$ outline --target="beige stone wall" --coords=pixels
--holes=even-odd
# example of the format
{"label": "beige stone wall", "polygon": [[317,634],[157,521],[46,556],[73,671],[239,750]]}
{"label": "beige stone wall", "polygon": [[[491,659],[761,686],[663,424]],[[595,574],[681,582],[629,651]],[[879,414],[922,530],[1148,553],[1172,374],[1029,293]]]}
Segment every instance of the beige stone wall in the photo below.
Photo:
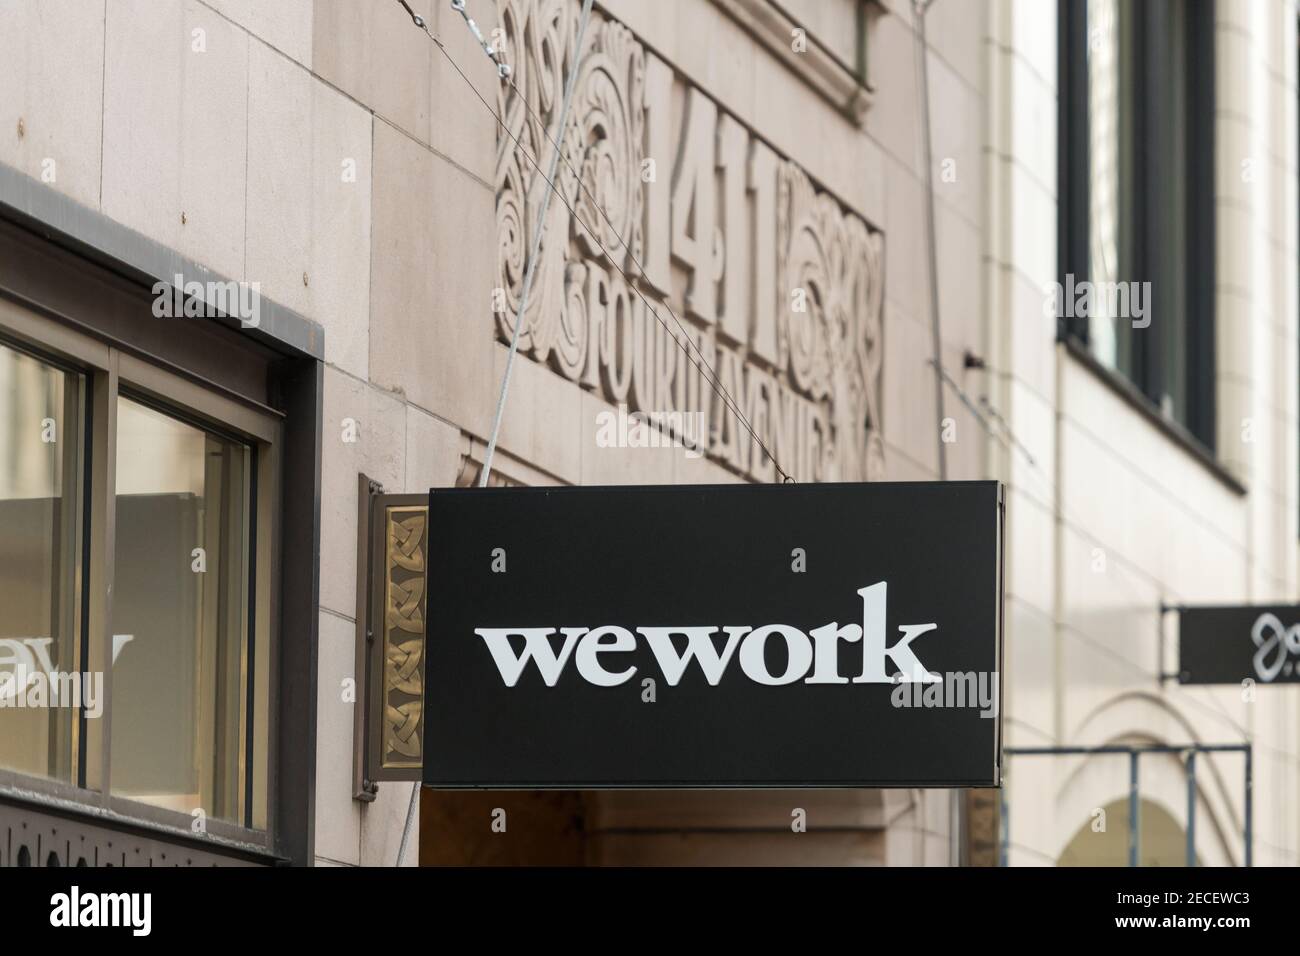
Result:
{"label": "beige stone wall", "polygon": [[[392,863],[409,787],[386,786],[375,804],[361,805],[351,799],[352,714],[341,693],[342,678],[352,676],[355,608],[356,472],[366,471],[394,491],[421,489],[455,479],[459,432],[433,413],[453,408],[395,378],[395,341],[445,315],[459,283],[434,281],[438,274],[458,274],[491,251],[491,191],[466,158],[478,134],[486,162],[493,138],[477,116],[458,111],[439,125],[440,137],[430,144],[429,104],[438,81],[428,45],[397,6],[288,0],[260,4],[241,0],[109,0],[103,2],[23,0],[5,5],[0,52],[12,78],[0,90],[0,113],[11,118],[0,140],[0,161],[230,278],[260,283],[262,293],[318,321],[326,331],[316,853],[320,862]],[[428,248],[432,222],[449,222],[429,184],[435,177],[446,198],[469,204],[453,221],[481,222],[481,255],[456,266]],[[425,180],[374,179],[373,170],[403,162],[422,167]],[[435,361],[449,350],[426,339],[408,343],[407,351]],[[383,268],[405,254],[414,272],[399,283]],[[341,441],[344,417],[359,423],[357,443]],[[429,307],[435,286],[442,290],[439,309]],[[483,337],[482,360],[490,362],[490,341]],[[442,230],[442,250],[458,245]],[[21,116],[21,136],[9,123]],[[372,282],[372,255],[380,270]]]}
{"label": "beige stone wall", "polygon": [[[999,477],[1008,483],[1006,743],[1015,744],[1255,740],[1256,861],[1300,863],[1300,689],[1266,687],[1249,706],[1231,689],[1180,689],[1156,679],[1173,666],[1170,622],[1162,661],[1158,602],[1297,599],[1296,4],[1291,0],[1221,0],[1216,6],[1219,259],[1219,458],[1249,489],[1240,497],[1061,350],[1042,314],[1043,286],[1056,278],[1056,5],[1042,0],[937,0],[928,16],[944,364],[970,394],[990,396],[1035,460],[991,442],[949,392],[957,440],[947,447],[951,477]],[[410,788],[388,784],[370,805],[351,799],[352,714],[338,690],[354,666],[356,473],[407,493],[474,479],[505,360],[489,304],[497,282],[497,126],[443,58],[394,3],[333,0],[9,0],[1,33],[0,160],[99,212],[307,315],[326,329],[316,856],[321,864],[392,863]],[[597,10],[629,26],[639,43],[758,138],[806,172],[818,190],[884,238],[880,423],[885,478],[928,479],[937,476],[923,198],[911,3],[886,0],[876,12],[867,55],[874,92],[859,125],[735,19],[737,4],[702,0],[607,0]],[[942,792],[591,796],[583,804],[587,859],[614,862],[947,863],[950,801]],[[739,481],[736,470],[674,450],[599,449],[594,424],[608,400],[525,356],[516,365],[497,466],[508,479],[532,483]],[[1013,864],[1053,863],[1094,809],[1124,795],[1126,768],[1099,761],[1012,760],[1008,778]],[[1242,803],[1239,757],[1202,761],[1201,851],[1204,862],[1239,862]],[[495,72],[446,3],[412,0],[489,103],[498,103]],[[848,60],[848,1],[784,4],[838,58]],[[1143,794],[1183,820],[1183,771],[1173,759],[1143,763]],[[495,3],[471,4],[485,31],[498,25]],[[808,810],[809,834],[787,833],[794,807]],[[987,358],[989,371],[962,371],[966,350]],[[344,441],[345,419],[357,423],[357,442]],[[1246,418],[1257,440],[1241,441]]]}
{"label": "beige stone wall", "polygon": [[[1216,296],[1218,459],[1248,487],[1241,496],[1055,343],[1053,321],[1043,318],[1044,289],[1055,280],[1055,197],[1056,6],[1027,0],[998,0],[990,24],[990,260],[987,268],[994,398],[1036,460],[997,448],[991,470],[1009,484],[1005,742],[1011,746],[1255,741],[1255,863],[1294,866],[1300,858],[1300,834],[1294,812],[1300,777],[1300,689],[1260,687],[1256,703],[1244,703],[1238,688],[1184,688],[1158,682],[1158,672],[1176,670],[1176,624],[1158,614],[1159,603],[1293,602],[1297,599],[1296,155],[1296,8],[1292,2],[1219,2],[1215,8],[1218,267]],[[1126,759],[1011,758],[1007,770],[1012,865],[1052,864],[1079,829],[1087,831],[1095,811],[1128,793]],[[1238,864],[1242,861],[1243,761],[1239,755],[1199,759],[1198,852],[1206,864]],[[1141,795],[1185,824],[1185,776],[1177,757],[1151,757],[1141,761]],[[1243,440],[1245,420],[1252,419],[1253,440]],[[1241,176],[1248,159],[1256,176]],[[1112,817],[1109,830],[1128,826]]]}
{"label": "beige stone wall", "polygon": [[[483,453],[506,356],[490,306],[497,277],[497,126],[438,50],[414,27],[396,2],[331,0],[10,0],[0,36],[0,60],[11,67],[0,89],[0,117],[22,116],[24,130],[0,129],[0,161],[42,179],[54,189],[233,279],[260,283],[263,293],[320,323],[325,330],[316,854],[321,864],[392,863],[410,788],[384,784],[375,804],[357,803],[351,796],[352,714],[339,689],[354,667],[356,474],[363,471],[396,493],[472,480]],[[937,474],[916,79],[910,3],[897,0],[873,6],[868,58],[874,92],[859,124],[736,19],[736,5],[708,0],[608,0],[597,14],[626,24],[643,48],[674,71],[673,116],[692,85],[760,142],[801,170],[842,220],[860,222],[883,242],[878,425],[884,478],[923,479]],[[634,794],[591,799],[586,808],[592,861],[947,863],[948,795],[915,793],[729,795],[648,801]],[[964,352],[985,352],[985,5],[945,0],[931,12],[929,57],[935,158],[954,174],[936,180],[944,364],[970,388],[979,383],[960,370]],[[516,363],[496,467],[509,480],[537,483],[736,481],[743,475],[714,457],[691,458],[678,449],[605,449],[595,441],[597,414],[613,407],[606,397],[525,356]],[[489,103],[499,103],[496,74],[447,3],[410,0]],[[851,66],[855,46],[844,32],[857,16],[852,0],[786,6],[817,42]],[[987,443],[976,422],[948,395],[957,441],[948,447],[950,476],[984,476]],[[497,26],[497,5],[471,2],[471,12],[486,32]],[[809,834],[790,837],[790,812],[808,810]],[[679,839],[654,835],[665,824],[685,832]]]}

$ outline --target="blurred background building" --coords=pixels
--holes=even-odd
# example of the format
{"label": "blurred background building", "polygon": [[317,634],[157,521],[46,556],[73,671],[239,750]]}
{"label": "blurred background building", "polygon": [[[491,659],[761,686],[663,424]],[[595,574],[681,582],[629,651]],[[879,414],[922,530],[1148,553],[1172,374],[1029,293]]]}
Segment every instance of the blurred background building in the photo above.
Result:
{"label": "blurred background building", "polygon": [[[922,11],[901,0],[601,0],[578,45],[580,0],[468,0],[467,11],[514,69],[505,83],[449,2],[408,0],[440,42],[430,42],[397,0],[0,0],[0,441],[0,668],[105,672],[103,718],[64,708],[0,710],[0,865],[208,862],[392,865],[413,785],[365,779],[366,487],[411,494],[479,480],[554,140],[565,146],[491,479],[500,485],[774,481],[776,465],[711,388],[707,363],[781,467],[800,481],[1000,478],[1008,487],[1004,741],[1010,747],[1252,743],[1254,863],[1300,863],[1300,690],[1183,687],[1160,678],[1177,669],[1174,623],[1162,604],[1296,602],[1300,431],[1297,323],[1297,3],[1288,0],[934,0]],[[1048,865],[1126,862],[1130,778],[1125,757],[1010,754],[1001,791],[423,793],[410,863]],[[1198,757],[1195,854],[1204,865],[1245,861],[1243,756]],[[1186,855],[1186,755],[1142,758],[1140,863],[1181,864]],[[608,447],[600,423],[631,412],[686,412],[704,421],[702,449]],[[197,309],[226,297],[218,317],[173,315],[160,307],[179,274]],[[419,705],[387,715],[390,736],[418,740]],[[225,282],[256,284],[256,314],[232,305]],[[560,128],[563,82],[582,51],[570,121]]]}

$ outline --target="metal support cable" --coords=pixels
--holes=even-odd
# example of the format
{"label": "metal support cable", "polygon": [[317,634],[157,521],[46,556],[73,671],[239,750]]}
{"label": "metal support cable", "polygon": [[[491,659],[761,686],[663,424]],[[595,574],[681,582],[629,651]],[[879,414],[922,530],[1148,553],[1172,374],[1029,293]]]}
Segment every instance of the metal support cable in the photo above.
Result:
{"label": "metal support cable", "polygon": [[[928,362],[937,368],[939,380],[951,387],[961,403],[968,409],[988,435],[998,441],[1009,450],[1019,450],[1031,466],[1038,468],[1037,463],[1028,449],[1017,437],[1006,420],[992,405],[985,396],[980,397],[980,403],[987,411],[988,415],[983,414],[975,403],[960,385],[956,382],[942,365],[936,365],[933,359]],[[991,420],[998,422],[998,428],[992,427]]]}
{"label": "metal support cable", "polygon": [[[544,193],[526,272],[492,428],[479,483],[480,488],[487,486],[502,420],[524,315],[540,255],[540,248],[551,197],[557,191],[553,187]],[[566,85],[560,116],[560,125],[562,130],[567,119],[583,54],[583,40],[594,0],[584,0],[579,21],[575,56]],[[419,802],[421,786],[418,781],[413,787],[397,855],[397,865],[402,866]],[[465,11],[463,0],[453,0],[453,7],[460,12],[476,37],[482,42],[482,35]],[[434,38],[421,18],[414,14],[403,0],[399,0],[415,22],[446,53],[444,46]],[[548,183],[555,179],[561,151],[557,145],[551,161]],[[485,52],[496,61],[492,48],[484,43]],[[504,78],[510,71],[501,72],[502,64],[498,60],[498,73]]]}
{"label": "metal support cable", "polygon": [[[758,439],[750,422],[741,412],[734,398],[725,392],[717,372],[708,361],[670,305],[664,301],[664,307],[682,334],[679,344],[685,343],[688,359],[703,373],[707,367],[709,375],[709,384],[755,440],[762,446],[764,453],[772,460],[777,472],[786,480],[791,480],[789,475],[784,472],[763,443]],[[583,176],[567,156],[562,156],[564,163],[572,173],[579,189],[587,198],[605,223],[621,249],[636,268],[640,280],[650,283],[644,267],[601,205],[583,181]],[[529,116],[538,124],[543,136],[559,149],[560,145],[547,129],[544,121],[531,106],[523,92],[511,77],[505,76],[506,80]],[[655,312],[631,281],[631,277],[620,268],[619,270],[628,284],[642,299],[650,311]],[[586,223],[580,223],[601,247],[603,252],[614,262],[613,256],[603,246]],[[690,358],[689,349],[693,348],[698,358],[698,362]],[[527,157],[527,151],[519,144],[520,151]],[[655,317],[658,321],[659,317],[656,312]],[[575,219],[578,214],[574,211]]]}
{"label": "metal support cable", "polygon": [[[519,339],[537,265],[551,198],[557,191],[553,186],[544,192],[523,284],[493,426],[480,476],[479,487],[487,486],[508,392],[513,364],[517,352]],[[583,40],[594,0],[584,0],[580,15],[574,58],[566,84],[559,120],[559,128],[564,131],[583,55]],[[555,180],[562,151],[556,142],[546,179],[549,186]]]}
{"label": "metal support cable", "polygon": [[[935,370],[934,393],[937,419],[933,425],[937,443],[937,466],[939,481],[947,480],[946,444],[944,440],[944,380],[938,287],[938,273],[932,150],[925,23],[925,15],[931,0],[913,0],[914,46],[918,94],[921,105],[921,141],[926,185],[925,189],[933,363]],[[950,826],[952,831],[951,864],[959,866],[966,862],[966,838],[968,827],[965,791],[959,790],[954,793]]]}
{"label": "metal support cable", "polygon": [[[680,337],[673,333],[654,306],[592,228],[560,192],[553,173],[549,176],[541,170],[539,163],[463,71],[440,40],[430,32],[422,19],[412,13],[413,22],[428,35],[519,151],[570,213],[575,221],[620,274],[629,288],[641,301],[649,312],[682,349],[688,361],[698,370],[726,408],[745,429],[767,458],[772,461],[776,473],[786,482],[793,482],[793,477],[783,469],[767,445],[759,436],[735,399],[722,384],[718,373],[708,361],[668,302],[662,303],[680,332]],[[642,279],[646,278],[645,270],[616,229],[600,204],[582,181],[582,177],[563,153],[558,141],[545,129],[546,125],[531,107],[508,71],[503,77],[518,96],[526,111],[541,124],[544,137],[558,148],[564,162],[574,172],[578,186],[586,195],[636,267]],[[488,54],[499,67],[500,51]],[[404,0],[397,1],[411,13]],[[691,353],[692,347],[698,355],[698,360]]]}
{"label": "metal support cable", "polygon": [[509,64],[505,62],[503,53],[486,40],[476,22],[470,17],[466,8],[465,0],[451,0],[452,8],[461,14],[467,26],[487,55],[496,64],[499,77],[503,79],[508,79],[512,72]]}
{"label": "metal support cable", "polygon": [[932,0],[913,0],[915,46],[914,50],[921,115],[920,122],[926,186],[926,212],[933,361],[936,370],[935,385],[935,405],[938,418],[935,428],[938,444],[938,476],[941,481],[947,478],[946,449],[942,433],[942,425],[945,417],[943,387],[942,348],[939,299],[936,227],[930,111],[928,88],[928,67],[926,45],[925,14]]}

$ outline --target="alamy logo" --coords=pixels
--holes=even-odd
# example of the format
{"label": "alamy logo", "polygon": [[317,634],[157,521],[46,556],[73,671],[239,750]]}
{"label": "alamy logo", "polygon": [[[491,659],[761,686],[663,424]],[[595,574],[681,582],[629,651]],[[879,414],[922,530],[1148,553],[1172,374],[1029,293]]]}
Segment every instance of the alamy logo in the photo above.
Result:
{"label": "alamy logo", "polygon": [[707,433],[704,412],[662,411],[629,411],[626,403],[619,403],[617,412],[606,409],[596,414],[596,445],[600,448],[652,448],[683,447],[687,458],[698,458],[702,456]]}
{"label": "alamy logo", "polygon": [[68,893],[56,893],[51,898],[50,925],[54,927],[127,927],[132,929],[134,937],[148,936],[151,931],[151,893],[81,893],[78,886],[73,885]]}
{"label": "alamy logo", "polygon": [[[735,656],[744,675],[758,684],[777,686],[801,681],[811,684],[892,684],[897,681],[929,683],[943,680],[923,666],[910,645],[918,637],[937,628],[935,623],[900,625],[901,638],[889,647],[886,642],[886,582],[882,582],[857,590],[862,602],[862,624],[828,623],[807,633],[785,624],[722,626],[726,639],[720,651],[713,638],[720,628],[708,625],[634,628],[648,645],[669,686],[676,686],[694,661],[711,687],[718,685]],[[506,686],[516,686],[530,661],[534,663],[547,686],[555,686],[571,658],[583,680],[600,687],[614,687],[629,681],[637,671],[635,665],[612,671],[600,657],[635,650],[638,641],[630,629],[615,625],[558,628],[563,637],[558,653],[550,639],[557,629],[542,627],[477,628]],[[839,673],[839,642],[862,645],[862,668],[851,678]],[[774,639],[785,643],[786,665],[782,674],[770,673],[765,656],[766,644]],[[515,652],[510,638],[524,638],[521,652]],[[892,661],[898,671],[892,677],[886,673],[886,661]],[[684,649],[679,652],[673,636],[685,638]]]}
{"label": "alamy logo", "polygon": [[1144,329],[1150,326],[1151,282],[1124,281],[1094,282],[1086,279],[1077,281],[1072,273],[1065,276],[1065,283],[1053,282],[1046,287],[1047,294],[1044,303],[1044,315],[1049,318],[1066,318],[1130,320],[1134,329]]}
{"label": "alamy logo", "polygon": [[184,275],[174,274],[172,282],[156,281],[152,288],[154,299],[151,313],[159,318],[200,317],[213,318],[227,316],[239,319],[242,328],[257,328],[260,324],[260,283],[184,280]]}
{"label": "alamy logo", "polygon": [[[64,708],[81,709],[88,718],[99,718],[104,712],[104,672],[65,672],[56,667],[52,651],[53,637],[0,637],[0,708]],[[114,634],[112,641],[112,663],[116,662],[123,648],[134,640],[134,636]]]}

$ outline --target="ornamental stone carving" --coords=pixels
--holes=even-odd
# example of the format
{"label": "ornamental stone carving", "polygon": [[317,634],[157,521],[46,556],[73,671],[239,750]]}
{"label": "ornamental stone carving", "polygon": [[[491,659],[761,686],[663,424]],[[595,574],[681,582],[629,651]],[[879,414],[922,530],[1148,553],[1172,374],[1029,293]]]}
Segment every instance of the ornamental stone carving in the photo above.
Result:
{"label": "ornamental stone carving", "polygon": [[709,457],[751,480],[774,480],[773,463],[714,391],[714,375],[785,471],[801,481],[876,479],[883,473],[880,395],[884,238],[789,161],[652,53],[622,24],[595,13],[586,31],[581,69],[565,130],[558,129],[565,80],[576,53],[578,0],[499,0],[500,19],[515,86],[501,84],[497,101],[507,132],[498,133],[496,170],[499,291],[494,302],[496,335],[508,343],[520,299],[527,257],[547,185],[542,179],[557,141],[562,155],[520,343],[521,353],[616,405],[647,414],[694,413],[705,421],[703,450]]}

